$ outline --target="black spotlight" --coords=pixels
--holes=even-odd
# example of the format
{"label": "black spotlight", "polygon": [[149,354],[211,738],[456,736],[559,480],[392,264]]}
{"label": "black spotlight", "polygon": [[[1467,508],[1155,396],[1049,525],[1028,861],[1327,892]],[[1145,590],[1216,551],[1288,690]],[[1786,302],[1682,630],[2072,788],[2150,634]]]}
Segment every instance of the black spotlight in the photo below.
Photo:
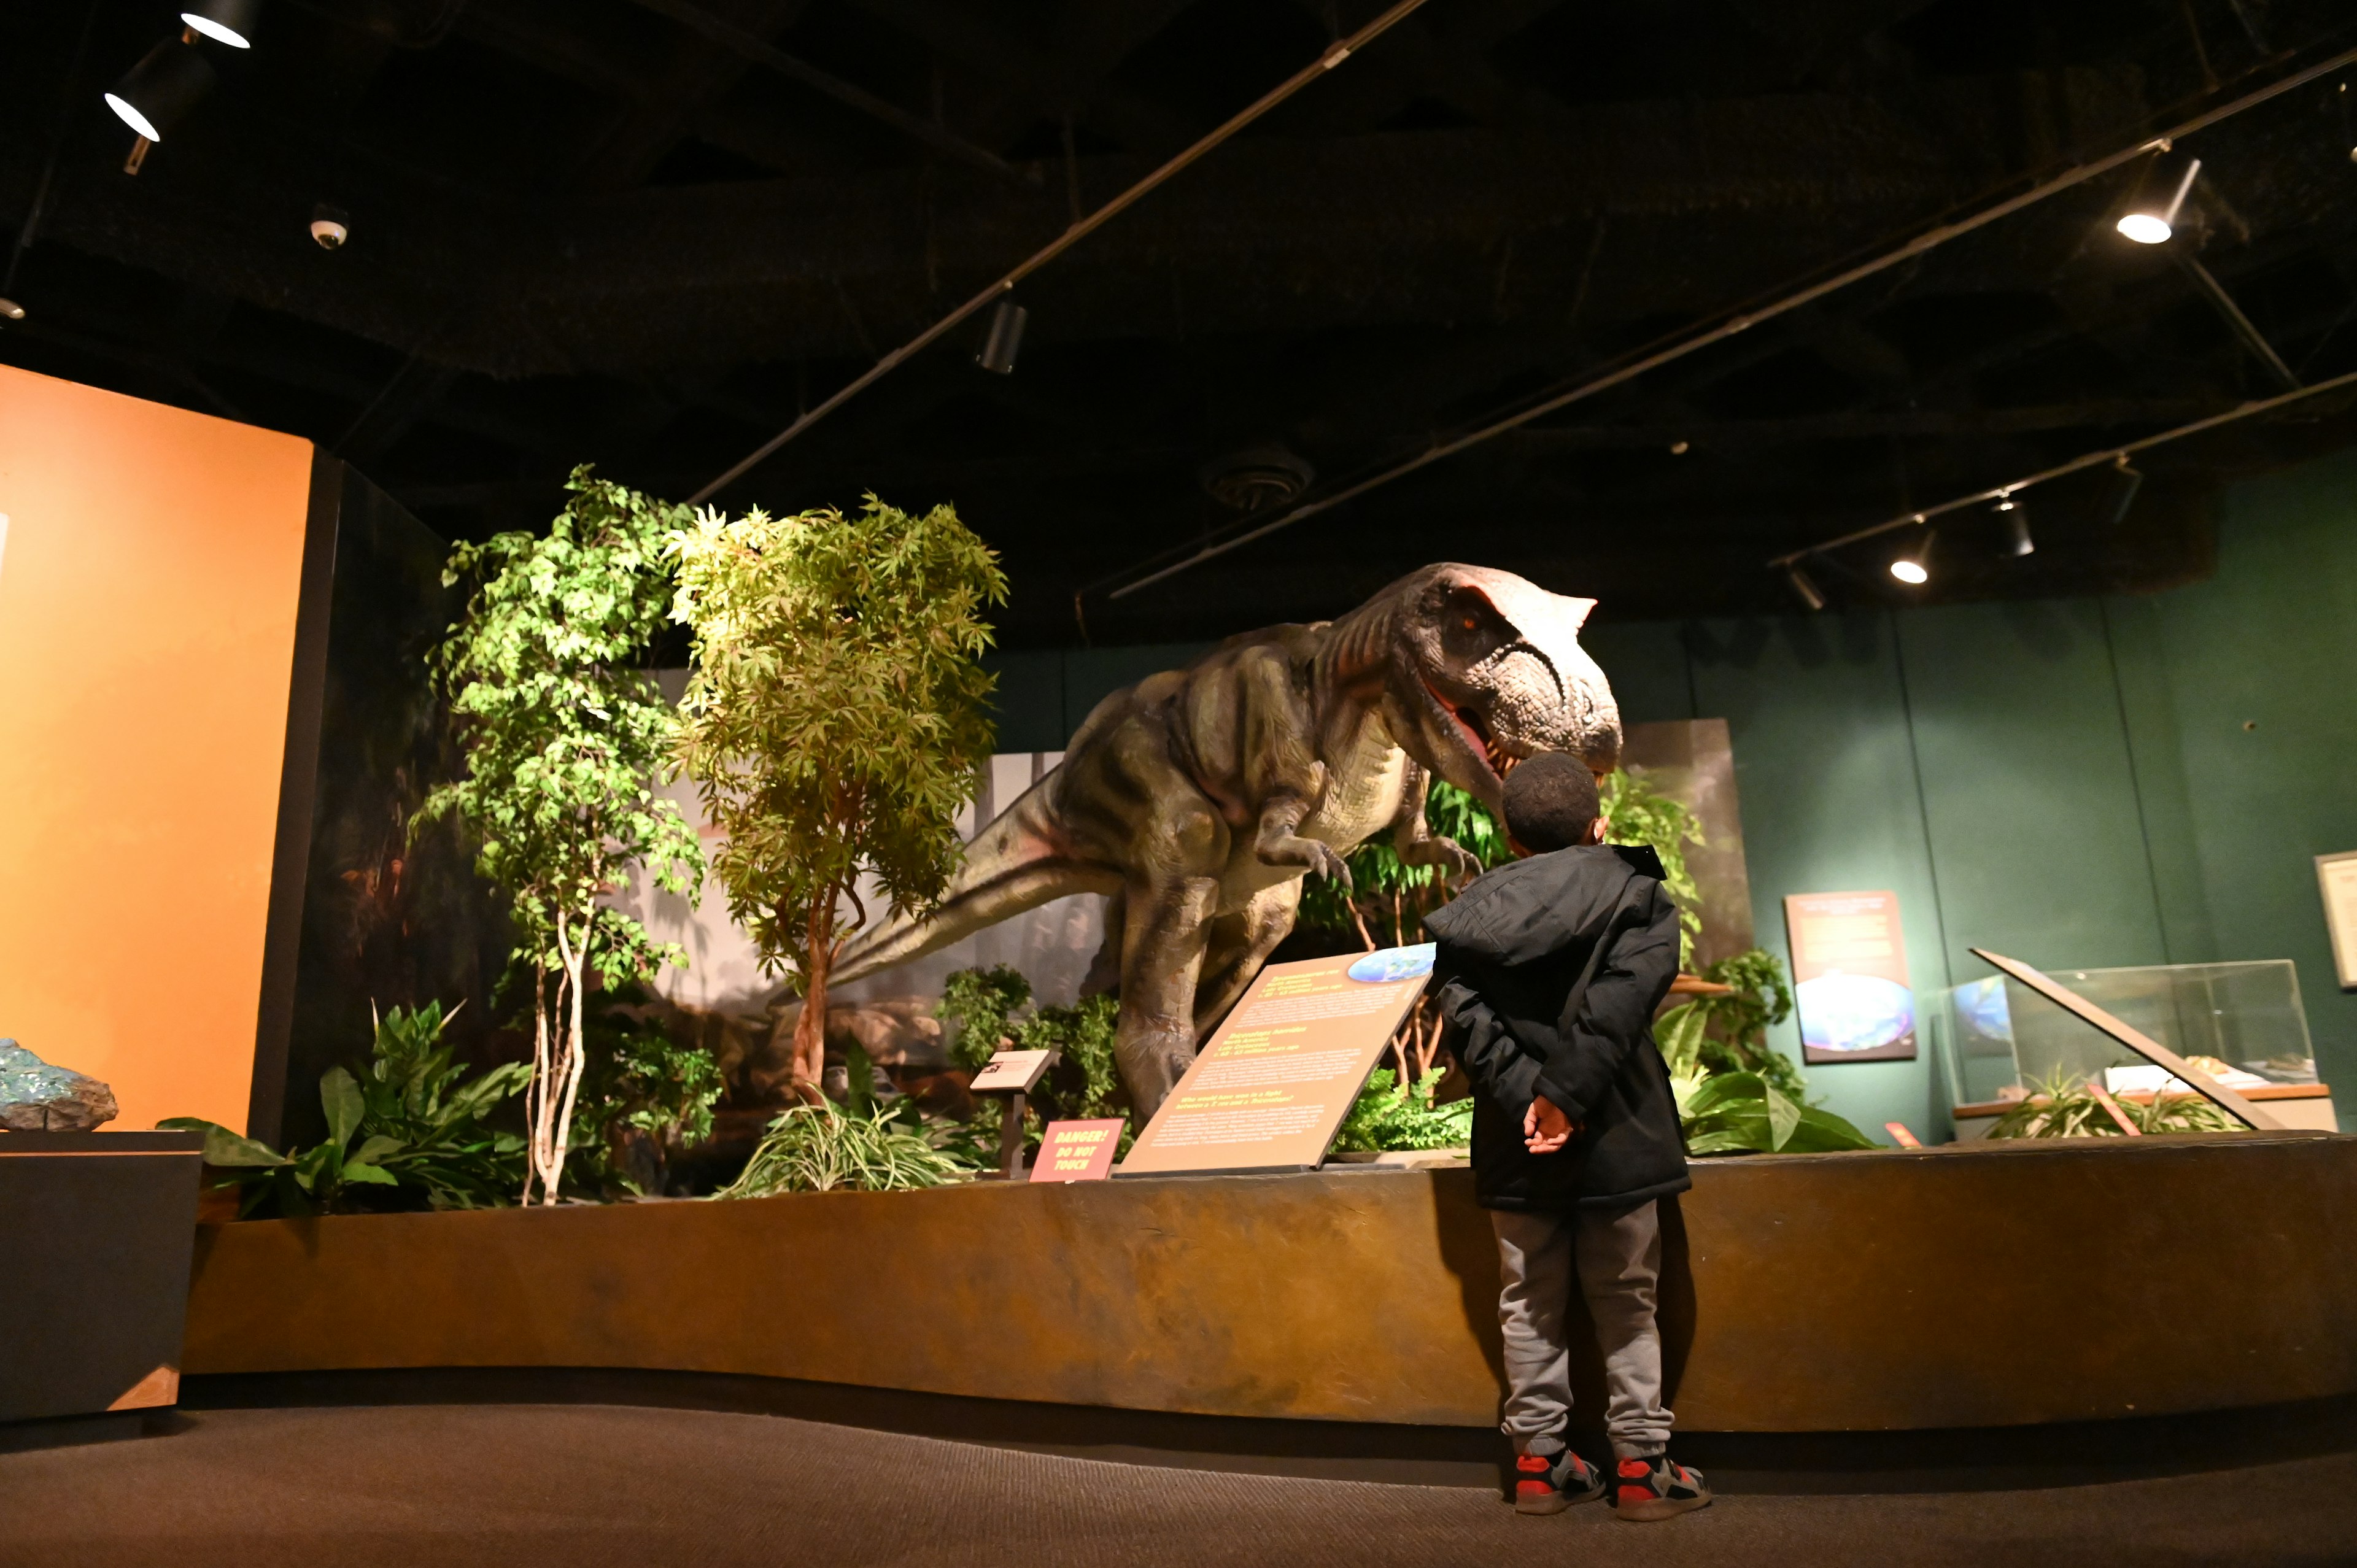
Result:
{"label": "black spotlight", "polygon": [[149,143],[160,143],[165,133],[179,121],[216,83],[215,72],[198,49],[176,38],[156,46],[103,96],[106,103],[134,132]]}
{"label": "black spotlight", "polygon": [[2009,493],[1999,499],[1995,510],[2007,527],[2007,553],[2016,558],[2026,556],[2035,552],[2036,544],[2031,533],[2025,505]]}
{"label": "black spotlight", "polygon": [[1787,582],[1793,594],[1810,613],[1820,612],[1826,607],[1827,600],[1821,588],[1798,562],[1788,564],[1786,570]]}
{"label": "black spotlight", "polygon": [[2106,514],[2106,524],[2116,527],[2124,521],[2139,492],[2145,476],[2131,464],[2127,454],[2122,453],[2115,458]]}
{"label": "black spotlight", "polygon": [[232,48],[251,48],[253,27],[261,8],[260,0],[196,0],[180,12],[181,20],[192,31]]}
{"label": "black spotlight", "polygon": [[995,373],[1007,374],[1014,371],[1028,317],[1027,309],[1010,299],[1001,299],[993,309],[985,341],[974,361],[981,367]]}

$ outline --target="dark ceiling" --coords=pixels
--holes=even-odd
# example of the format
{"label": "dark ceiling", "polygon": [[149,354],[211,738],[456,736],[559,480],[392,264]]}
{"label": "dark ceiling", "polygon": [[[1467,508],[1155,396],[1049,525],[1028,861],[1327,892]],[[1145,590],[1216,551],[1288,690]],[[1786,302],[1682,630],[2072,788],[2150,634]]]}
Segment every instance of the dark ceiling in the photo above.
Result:
{"label": "dark ceiling", "polygon": [[[100,105],[102,89],[174,26],[175,5],[106,0],[0,10],[0,222],[19,230],[52,173],[8,293],[28,314],[0,334],[5,361],[297,433],[341,454],[447,534],[474,536],[544,520],[574,463],[680,497],[1372,14],[1356,0],[270,0],[250,55],[213,50],[222,85],[129,177],[130,134]],[[950,502],[1003,553],[1015,586],[1003,639],[1018,647],[1077,641],[1074,591],[1238,521],[1207,481],[1238,454],[1282,446],[1331,489],[1687,327],[2357,42],[2342,0],[1433,0],[1405,23],[1023,286],[1030,332],[1012,376],[976,368],[977,321],[815,427],[723,497],[732,506]],[[1438,557],[1507,566],[1628,616],[1790,608],[1768,555],[2279,390],[2180,261],[2195,251],[2301,381],[2357,369],[2357,182],[2346,93],[2327,79],[2195,137],[2205,172],[2178,242],[2145,251],[2111,231],[2149,166],[2104,177],[1870,281],[1128,598],[1084,601],[1095,641],[1192,638],[1340,610],[1396,574]],[[2039,553],[2008,560],[1993,518],[1943,526],[1932,598],[2154,587],[2205,571],[2216,483],[2357,440],[2349,402],[2329,397],[2150,456],[2135,509],[2115,526],[2099,478],[2034,493]],[[1836,600],[1894,600],[1878,542],[1819,565]],[[306,234],[315,201],[349,210],[351,242],[329,254]]]}

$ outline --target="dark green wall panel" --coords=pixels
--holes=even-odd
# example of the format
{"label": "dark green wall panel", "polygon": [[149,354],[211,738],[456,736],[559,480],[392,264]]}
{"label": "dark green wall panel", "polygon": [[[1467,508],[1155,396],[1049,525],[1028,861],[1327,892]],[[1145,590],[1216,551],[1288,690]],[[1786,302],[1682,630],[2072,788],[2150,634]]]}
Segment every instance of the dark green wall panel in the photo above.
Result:
{"label": "dark green wall panel", "polygon": [[[1787,894],[1889,888],[1899,896],[1910,976],[1919,993],[1948,983],[1937,901],[1905,718],[1905,697],[1888,615],[1862,614],[1692,625],[1686,639],[1700,711],[1729,720],[1757,932],[1762,944],[1790,962],[1781,900]],[[1834,1111],[1874,1133],[1894,1119],[1932,1137],[1946,1124],[1923,1061],[1846,1064],[1813,1074],[1812,1088]],[[1789,1020],[1771,1033],[1776,1047],[1798,1056],[1797,1027]]]}
{"label": "dark green wall panel", "polygon": [[2161,648],[2175,701],[2175,737],[2190,806],[2202,890],[2220,958],[2294,958],[2323,1077],[2357,1094],[2357,998],[2338,991],[2313,867],[2315,854],[2357,849],[2357,458],[2341,456],[2228,491],[2213,579],[2157,599]]}
{"label": "dark green wall panel", "polygon": [[1684,645],[1684,629],[1679,622],[1611,622],[1591,625],[1582,632],[1581,643],[1607,675],[1626,724],[1704,717],[1695,711],[1689,662]]}
{"label": "dark green wall panel", "polygon": [[2081,600],[1931,608],[1897,618],[1915,752],[1922,771],[1929,832],[1953,976],[1970,980],[1989,972],[1967,949],[1980,945],[2053,970],[2160,963],[2165,956],[2130,757],[2100,605]]}

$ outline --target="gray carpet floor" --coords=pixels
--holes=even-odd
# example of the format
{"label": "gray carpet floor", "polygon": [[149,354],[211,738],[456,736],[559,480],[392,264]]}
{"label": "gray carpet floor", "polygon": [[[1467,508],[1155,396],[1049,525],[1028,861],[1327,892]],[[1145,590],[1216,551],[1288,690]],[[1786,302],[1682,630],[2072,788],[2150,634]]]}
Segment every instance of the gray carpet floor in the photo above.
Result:
{"label": "gray carpet floor", "polygon": [[2357,1563],[2357,1455],[2336,1455],[2173,1479],[1973,1494],[1722,1498],[1712,1509],[1658,1525],[1622,1524],[1598,1505],[1527,1520],[1482,1491],[1196,1472],[1019,1453],[772,1417],[609,1406],[497,1405],[201,1411],[169,1435],[0,1455],[0,1563],[10,1568],[464,1568],[909,1564],[965,1568],[1188,1568],[1196,1564],[1431,1568],[1524,1562],[1599,1565],[1966,1565],[1984,1568]]}

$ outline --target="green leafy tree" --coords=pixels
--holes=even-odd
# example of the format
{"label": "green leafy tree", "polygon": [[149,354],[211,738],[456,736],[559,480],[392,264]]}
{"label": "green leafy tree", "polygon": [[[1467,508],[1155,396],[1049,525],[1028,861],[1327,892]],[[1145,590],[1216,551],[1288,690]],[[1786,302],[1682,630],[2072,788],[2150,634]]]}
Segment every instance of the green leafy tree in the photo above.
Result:
{"label": "green leafy tree", "polygon": [[985,703],[992,682],[978,664],[992,638],[982,610],[1005,599],[1006,583],[994,553],[944,505],[915,516],[870,498],[849,517],[832,509],[774,519],[758,510],[733,521],[708,510],[668,539],[680,573],[674,617],[694,629],[697,666],[685,696],[677,757],[725,841],[713,856],[735,919],[753,937],[768,972],[794,974],[803,998],[789,1079],[806,1101],[819,1103],[829,974],[844,942],[875,917],[857,894],[862,874],[872,875],[890,909],[922,913],[939,898],[963,852],[953,822],[995,742]]}
{"label": "green leafy tree", "polygon": [[687,511],[593,477],[585,467],[567,482],[574,498],[544,536],[515,532],[453,550],[444,582],[478,579],[465,614],[433,657],[467,759],[467,777],[432,791],[413,830],[453,813],[479,838],[478,870],[507,893],[533,988],[534,1055],[526,1108],[530,1134],[522,1198],[529,1204],[536,1177],[544,1202],[557,1200],[586,1055],[584,1010],[592,975],[610,986],[686,960],[677,946],[656,942],[637,919],[600,901],[641,864],[666,891],[689,893],[702,875],[696,837],[673,803],[655,798],[652,782],[670,753],[674,720],[646,664],[670,598],[661,563],[664,534],[687,521]]}

